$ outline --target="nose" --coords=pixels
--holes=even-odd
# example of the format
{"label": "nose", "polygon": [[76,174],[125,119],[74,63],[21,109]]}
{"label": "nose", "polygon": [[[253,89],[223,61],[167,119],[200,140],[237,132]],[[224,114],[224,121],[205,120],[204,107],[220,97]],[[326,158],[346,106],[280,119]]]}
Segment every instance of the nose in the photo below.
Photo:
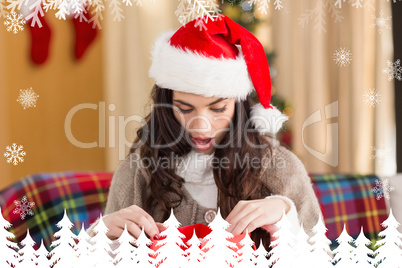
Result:
{"label": "nose", "polygon": [[195,115],[195,116],[191,118],[188,122],[188,128],[187,126],[188,131],[194,134],[195,133],[201,133],[205,134],[206,133],[210,133],[212,129],[211,123],[208,117],[204,115]]}

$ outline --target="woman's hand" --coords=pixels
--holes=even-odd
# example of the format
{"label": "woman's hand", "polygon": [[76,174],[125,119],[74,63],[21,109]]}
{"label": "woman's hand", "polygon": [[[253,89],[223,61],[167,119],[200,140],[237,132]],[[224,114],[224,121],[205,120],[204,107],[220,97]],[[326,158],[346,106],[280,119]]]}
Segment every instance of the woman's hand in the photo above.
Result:
{"label": "woman's hand", "polygon": [[238,202],[237,204],[227,217],[226,220],[230,225],[227,231],[231,232],[234,235],[238,235],[246,232],[247,229],[249,233],[260,227],[268,230],[270,225],[277,223],[282,217],[284,209],[286,213],[290,210],[290,206],[283,200],[279,198],[269,198],[267,199],[249,200],[245,201],[243,200]]}
{"label": "woman's hand", "polygon": [[124,230],[125,224],[127,225],[127,230],[131,235],[137,239],[141,233],[143,227],[146,234],[152,239],[166,228],[160,223],[155,222],[153,218],[150,215],[137,205],[132,205],[134,206],[127,207],[103,217],[103,220],[106,226],[109,230],[106,235],[109,239],[113,240],[117,238],[121,235]]}

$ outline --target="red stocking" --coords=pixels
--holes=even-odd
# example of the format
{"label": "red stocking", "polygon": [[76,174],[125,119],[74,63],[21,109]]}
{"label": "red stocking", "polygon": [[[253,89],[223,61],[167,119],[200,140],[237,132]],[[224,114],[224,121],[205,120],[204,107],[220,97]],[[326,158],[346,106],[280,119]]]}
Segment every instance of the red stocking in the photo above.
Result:
{"label": "red stocking", "polygon": [[[92,43],[95,38],[97,33],[96,28],[92,28],[92,25],[86,21],[83,20],[80,22],[79,16],[78,18],[72,18],[75,30],[75,52],[74,50],[75,58],[78,60],[82,58],[85,52],[91,43]],[[88,13],[84,13],[83,16],[89,20],[90,19],[90,15]]]}
{"label": "red stocking", "polygon": [[31,34],[31,58],[34,63],[39,65],[45,62],[48,57],[50,40],[51,35],[51,31],[44,17],[39,16],[40,21],[42,25],[41,29],[37,24],[33,27],[30,26],[33,19],[29,19],[26,24],[30,30]]}

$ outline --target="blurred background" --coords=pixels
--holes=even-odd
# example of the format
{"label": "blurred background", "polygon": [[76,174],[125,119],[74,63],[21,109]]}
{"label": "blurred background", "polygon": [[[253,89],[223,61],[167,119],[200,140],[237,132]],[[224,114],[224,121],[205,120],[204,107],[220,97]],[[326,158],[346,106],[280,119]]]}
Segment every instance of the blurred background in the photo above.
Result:
{"label": "blurred background", "polygon": [[[0,189],[32,173],[90,170],[113,171],[127,153],[142,119],[150,110],[150,92],[154,82],[147,76],[150,65],[150,52],[154,39],[164,31],[177,29],[182,26],[183,18],[176,14],[180,2],[175,0],[135,0],[132,6],[119,5],[120,11],[125,18],[116,16],[116,10],[107,4],[99,25],[92,26],[100,14],[94,12],[87,18],[91,23],[81,23],[67,15],[64,20],[56,10],[48,10],[40,20],[42,28],[25,25],[24,30],[14,33],[7,30],[4,8],[7,3],[3,0],[0,5],[0,149],[4,156],[0,163]],[[402,26],[402,2],[381,0],[357,1],[307,0],[293,1],[218,1],[216,8],[254,33],[264,46],[269,61],[274,89],[273,102],[291,118],[278,138],[301,159],[310,173],[353,173],[389,176],[402,171],[402,121],[401,114],[402,70],[397,60],[402,58],[400,30]],[[23,162],[8,163],[14,144],[26,153]],[[35,106],[28,107],[17,101],[23,92],[35,96]]]}

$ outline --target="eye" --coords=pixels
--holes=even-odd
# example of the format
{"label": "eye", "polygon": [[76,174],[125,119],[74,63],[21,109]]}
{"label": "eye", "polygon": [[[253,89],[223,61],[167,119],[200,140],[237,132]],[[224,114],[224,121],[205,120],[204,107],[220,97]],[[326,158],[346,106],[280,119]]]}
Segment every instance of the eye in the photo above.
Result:
{"label": "eye", "polygon": [[221,113],[225,111],[226,111],[227,107],[226,104],[224,107],[217,109],[210,109],[215,112]]}
{"label": "eye", "polygon": [[193,109],[182,109],[179,107],[177,107],[180,113],[187,114],[193,111],[191,110]]}

